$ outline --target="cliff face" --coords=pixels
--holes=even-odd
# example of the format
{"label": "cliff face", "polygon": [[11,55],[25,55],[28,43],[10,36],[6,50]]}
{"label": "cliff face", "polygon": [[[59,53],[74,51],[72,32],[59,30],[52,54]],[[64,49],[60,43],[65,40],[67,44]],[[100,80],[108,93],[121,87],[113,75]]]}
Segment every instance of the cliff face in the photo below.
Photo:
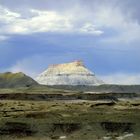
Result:
{"label": "cliff face", "polygon": [[90,71],[84,66],[83,62],[79,61],[75,61],[75,62],[68,63],[55,65],[51,65],[48,69],[39,75],[36,79],[37,82],[41,84],[48,85],[99,85],[104,83],[102,81],[97,79],[94,74]]}

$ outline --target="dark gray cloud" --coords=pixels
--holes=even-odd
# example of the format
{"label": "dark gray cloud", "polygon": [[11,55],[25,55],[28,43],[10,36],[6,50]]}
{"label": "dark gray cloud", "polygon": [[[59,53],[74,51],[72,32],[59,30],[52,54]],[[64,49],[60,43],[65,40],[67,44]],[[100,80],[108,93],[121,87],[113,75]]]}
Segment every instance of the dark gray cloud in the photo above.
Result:
{"label": "dark gray cloud", "polygon": [[127,0],[120,2],[121,11],[122,10],[124,14],[130,13],[131,15],[130,14],[131,18],[133,18],[135,20],[137,20],[140,24],[140,11],[139,13],[140,7],[140,1],[138,0]]}

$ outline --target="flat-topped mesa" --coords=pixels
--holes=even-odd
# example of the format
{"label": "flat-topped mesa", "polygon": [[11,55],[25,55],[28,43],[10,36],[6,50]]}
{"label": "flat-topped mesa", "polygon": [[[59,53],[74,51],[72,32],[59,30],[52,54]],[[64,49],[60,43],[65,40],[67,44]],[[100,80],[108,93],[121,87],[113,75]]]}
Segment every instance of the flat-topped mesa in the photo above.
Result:
{"label": "flat-topped mesa", "polygon": [[40,75],[47,75],[45,74],[50,75],[60,75],[64,74],[62,75],[66,74],[68,75],[75,74],[83,74],[94,75],[92,72],[87,69],[86,68],[83,63],[82,61],[75,61],[70,63],[58,64],[49,66],[47,70]]}
{"label": "flat-topped mesa", "polygon": [[36,79],[38,83],[46,85],[96,85],[103,84],[103,82],[102,81],[97,79],[94,74],[85,67],[82,61],[73,61],[75,62],[61,64],[53,65],[49,66],[47,70],[40,74]]}
{"label": "flat-topped mesa", "polygon": [[54,64],[49,66],[49,68],[55,68],[59,67],[63,68],[66,67],[70,67],[81,66],[85,67],[83,63],[84,62],[80,60],[76,60],[76,61],[68,63],[60,64]]}

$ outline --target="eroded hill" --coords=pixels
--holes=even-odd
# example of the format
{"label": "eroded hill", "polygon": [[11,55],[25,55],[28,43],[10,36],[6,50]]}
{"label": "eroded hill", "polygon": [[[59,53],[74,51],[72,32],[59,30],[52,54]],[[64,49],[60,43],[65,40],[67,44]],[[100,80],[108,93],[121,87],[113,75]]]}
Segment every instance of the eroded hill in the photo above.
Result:
{"label": "eroded hill", "polygon": [[17,73],[5,72],[7,73],[1,73],[0,76],[0,88],[10,88],[25,87],[29,87],[34,85],[38,85],[38,83],[30,77],[21,72]]}

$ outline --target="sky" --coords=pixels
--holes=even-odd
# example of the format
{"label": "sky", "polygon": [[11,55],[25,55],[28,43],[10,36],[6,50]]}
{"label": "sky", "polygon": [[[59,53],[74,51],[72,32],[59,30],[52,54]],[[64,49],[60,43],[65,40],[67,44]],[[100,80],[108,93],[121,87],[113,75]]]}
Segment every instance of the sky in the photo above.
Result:
{"label": "sky", "polygon": [[15,0],[0,0],[0,72],[7,72],[5,71],[17,72],[21,71],[33,78],[46,69],[50,64],[54,64],[70,62],[76,60],[83,60],[86,66],[92,71],[101,79],[106,83],[115,84],[140,84],[140,11],[139,13],[140,5],[140,0],[21,0],[23,1]]}

